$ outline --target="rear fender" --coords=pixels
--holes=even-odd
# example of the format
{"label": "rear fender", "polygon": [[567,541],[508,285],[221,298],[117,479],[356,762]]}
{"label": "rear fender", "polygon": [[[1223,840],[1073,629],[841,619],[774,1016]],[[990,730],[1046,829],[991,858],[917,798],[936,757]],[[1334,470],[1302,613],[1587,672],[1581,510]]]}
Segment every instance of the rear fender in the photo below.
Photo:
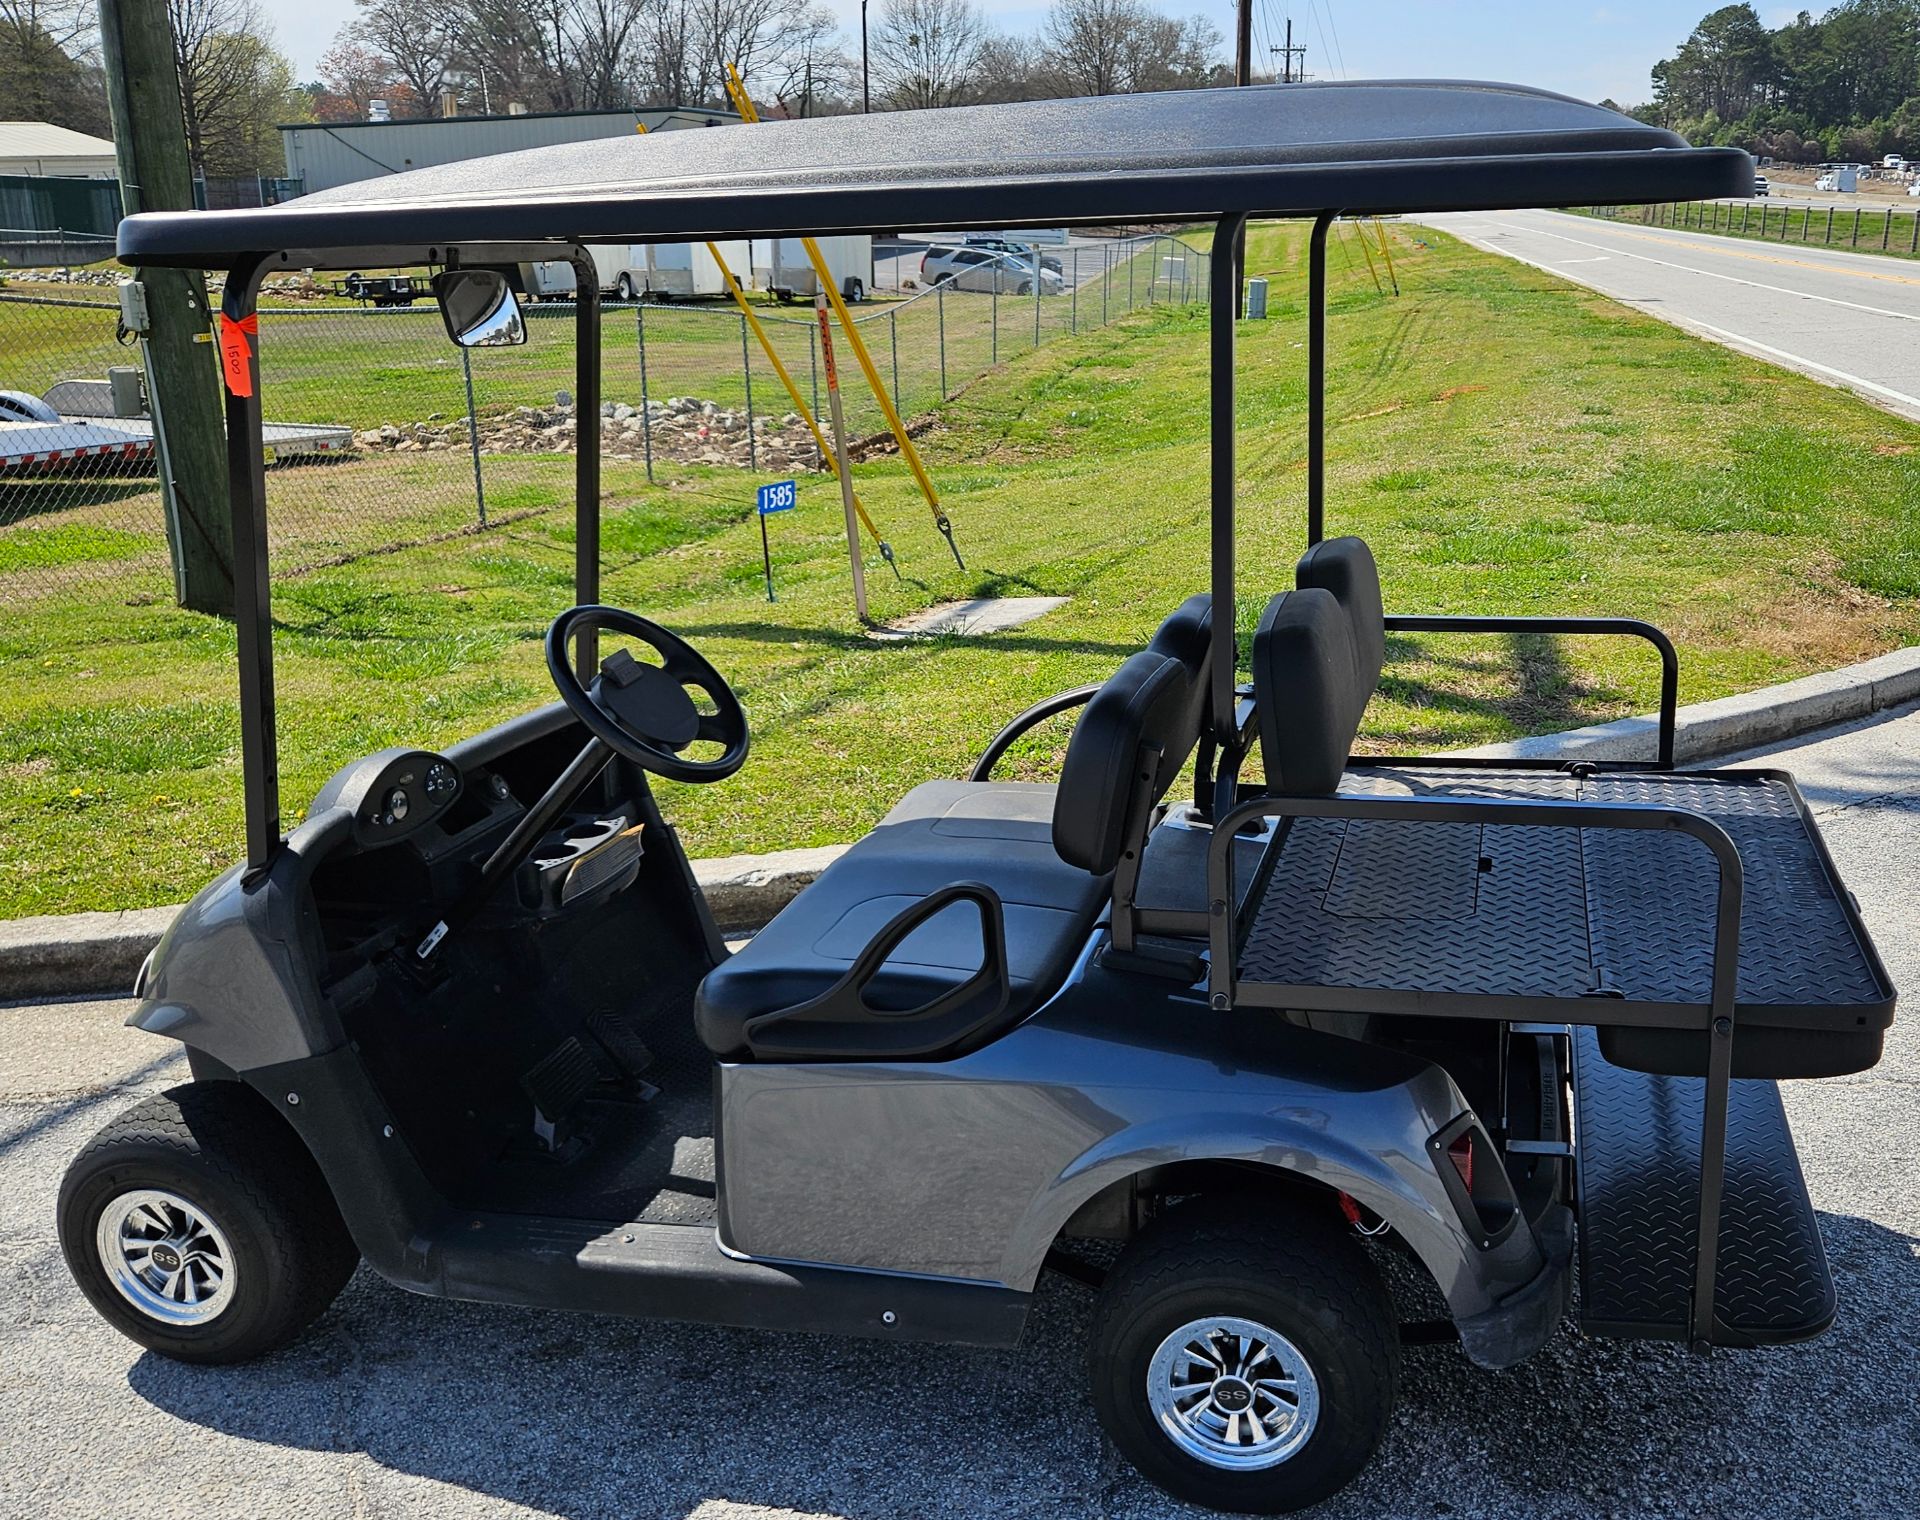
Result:
{"label": "rear fender", "polygon": [[[1244,1163],[1345,1193],[1389,1224],[1425,1265],[1457,1321],[1479,1316],[1534,1279],[1547,1267],[1546,1255],[1524,1220],[1490,1244],[1463,1220],[1436,1168],[1429,1139],[1465,1108],[1458,1099],[1414,1090],[1435,1085],[1424,1080],[1375,1093],[1365,1131],[1348,1122],[1338,1137],[1277,1112],[1195,1112],[1164,1116],[1119,1130],[1085,1152],[1035,1202],[1009,1249],[1006,1282],[1030,1288],[1057,1233],[1078,1208],[1105,1188],[1154,1168],[1199,1161]],[[1436,1070],[1432,1075],[1449,1095],[1453,1084]]]}

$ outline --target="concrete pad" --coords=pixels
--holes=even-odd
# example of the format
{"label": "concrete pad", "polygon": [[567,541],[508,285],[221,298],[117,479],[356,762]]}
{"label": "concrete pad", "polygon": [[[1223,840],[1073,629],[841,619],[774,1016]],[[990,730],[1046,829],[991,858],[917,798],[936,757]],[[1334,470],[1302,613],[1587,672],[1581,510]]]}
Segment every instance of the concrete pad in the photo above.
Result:
{"label": "concrete pad", "polygon": [[871,632],[870,637],[883,640],[929,637],[938,635],[977,636],[1017,627],[1067,604],[1068,597],[1017,597],[1013,598],[979,598],[943,604],[917,612]]}

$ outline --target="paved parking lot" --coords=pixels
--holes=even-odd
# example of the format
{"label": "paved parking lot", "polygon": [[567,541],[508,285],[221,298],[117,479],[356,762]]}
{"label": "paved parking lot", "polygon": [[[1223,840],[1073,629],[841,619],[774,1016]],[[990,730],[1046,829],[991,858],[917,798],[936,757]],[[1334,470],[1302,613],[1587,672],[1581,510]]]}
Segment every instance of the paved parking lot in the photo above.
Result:
{"label": "paved parking lot", "polygon": [[[253,1367],[198,1371],[141,1352],[102,1325],[71,1287],[51,1234],[53,1199],[66,1158],[132,1094],[185,1078],[168,1045],[119,1028],[124,1002],[0,1008],[0,1478],[0,1516],[408,1516],[717,1517],[797,1513],[877,1520],[923,1517],[1161,1517],[1178,1511],[1120,1464],[1095,1429],[1081,1370],[1088,1295],[1062,1282],[1048,1285],[1020,1351],[993,1353],[636,1323],[435,1302],[407,1296],[364,1272],[297,1347]],[[1330,1517],[1915,1516],[1920,1503],[1920,1042],[1909,1015],[1879,1068],[1854,1079],[1790,1085],[1787,1097],[1840,1291],[1836,1330],[1807,1347],[1697,1359],[1676,1348],[1583,1341],[1567,1330],[1528,1366],[1501,1374],[1474,1370],[1450,1347],[1409,1350],[1398,1419],[1369,1474],[1319,1513]],[[1920,986],[1920,710],[1778,752],[1802,778],[1898,982]]]}

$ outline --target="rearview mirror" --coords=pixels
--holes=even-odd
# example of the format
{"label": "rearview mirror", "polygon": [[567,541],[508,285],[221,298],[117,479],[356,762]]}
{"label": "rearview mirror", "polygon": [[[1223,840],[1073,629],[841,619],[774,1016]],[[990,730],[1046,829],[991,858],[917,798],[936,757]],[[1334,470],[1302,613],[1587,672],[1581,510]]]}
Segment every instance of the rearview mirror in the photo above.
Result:
{"label": "rearview mirror", "polygon": [[515,295],[505,275],[497,270],[473,268],[444,270],[431,281],[449,337],[456,344],[467,348],[521,345],[527,341],[525,323]]}

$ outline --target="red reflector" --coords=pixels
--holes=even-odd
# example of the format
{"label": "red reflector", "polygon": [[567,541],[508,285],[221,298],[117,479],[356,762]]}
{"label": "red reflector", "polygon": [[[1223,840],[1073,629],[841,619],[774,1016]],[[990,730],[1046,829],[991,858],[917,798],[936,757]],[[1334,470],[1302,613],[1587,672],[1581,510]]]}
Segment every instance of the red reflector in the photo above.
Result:
{"label": "red reflector", "polygon": [[1343,1191],[1338,1194],[1339,1206],[1343,1215],[1349,1224],[1357,1228],[1361,1226],[1362,1219],[1357,1201]]}
{"label": "red reflector", "polygon": [[1466,1188],[1471,1192],[1473,1186],[1474,1164],[1474,1143],[1473,1130],[1465,1130],[1447,1146],[1447,1156],[1454,1166]]}

